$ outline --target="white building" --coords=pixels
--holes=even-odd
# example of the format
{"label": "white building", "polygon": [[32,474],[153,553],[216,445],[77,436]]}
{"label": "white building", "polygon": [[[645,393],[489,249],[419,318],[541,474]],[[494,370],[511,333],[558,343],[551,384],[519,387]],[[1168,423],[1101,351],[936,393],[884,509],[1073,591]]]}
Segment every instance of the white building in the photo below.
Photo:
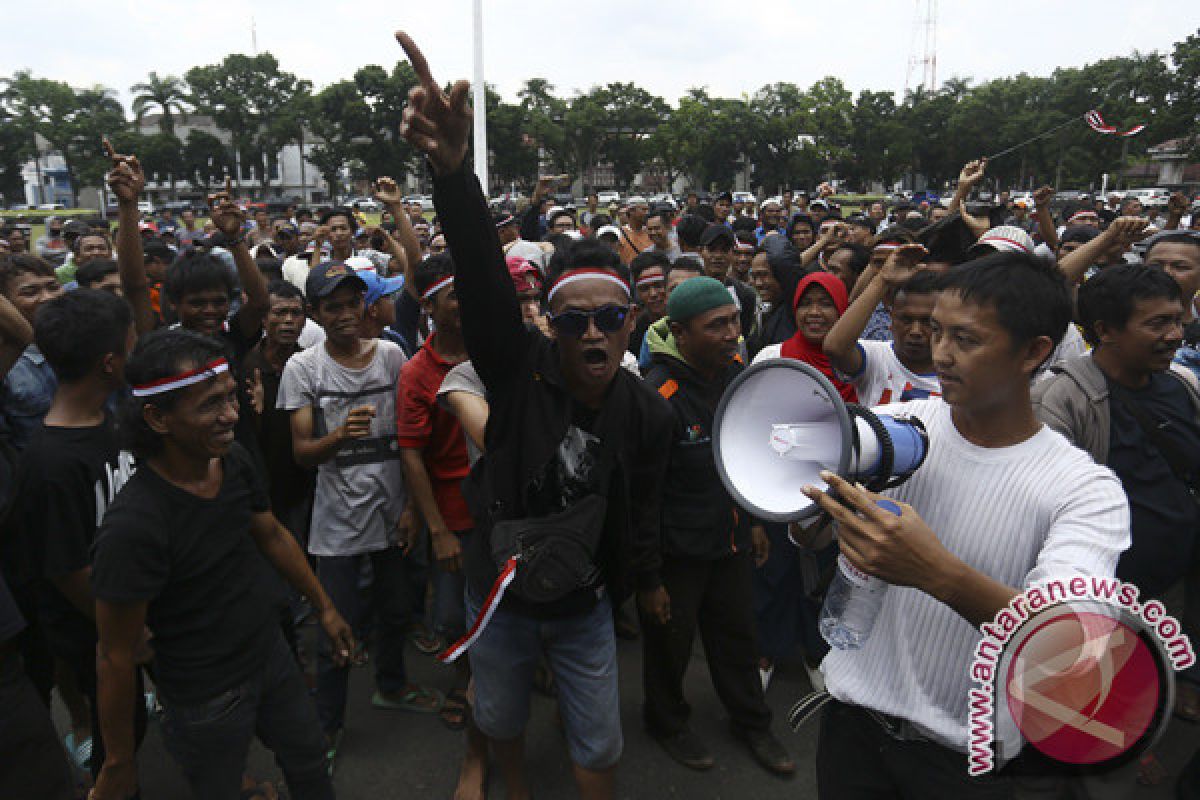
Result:
{"label": "white building", "polygon": [[[292,201],[298,199],[301,204],[329,202],[331,193],[315,167],[301,156],[301,146],[289,143],[279,151],[265,191],[255,167],[242,164],[240,154],[234,153],[237,166],[232,176],[237,196],[263,201],[278,200]],[[221,129],[207,116],[195,114],[175,117],[174,134],[185,143],[191,130],[200,131],[216,137],[227,147],[231,147],[232,137],[228,132]],[[171,185],[169,175],[147,175],[147,196],[156,206],[171,200]],[[195,186],[183,179],[176,179],[175,193],[179,200],[203,201],[204,188]],[[137,130],[144,135],[159,133],[160,114],[144,116],[137,124]],[[215,186],[223,181],[224,173],[213,173],[210,186]],[[309,153],[313,143],[305,140],[304,153]]]}

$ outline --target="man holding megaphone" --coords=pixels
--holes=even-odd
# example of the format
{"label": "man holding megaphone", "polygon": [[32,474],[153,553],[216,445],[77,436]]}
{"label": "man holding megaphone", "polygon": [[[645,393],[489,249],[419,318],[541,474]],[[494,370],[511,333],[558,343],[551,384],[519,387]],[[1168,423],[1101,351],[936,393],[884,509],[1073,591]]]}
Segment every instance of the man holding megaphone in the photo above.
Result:
{"label": "man holding megaphone", "polygon": [[759,567],[766,560],[769,546],[765,532],[736,504],[721,482],[714,459],[712,435],[714,416],[724,390],[743,368],[739,354],[740,312],[723,282],[704,276],[685,279],[669,294],[666,317],[647,330],[646,340],[653,361],[644,377],[670,404],[675,416],[670,460],[662,496],[662,584],[670,600],[670,618],[662,621],[643,611],[645,719],[648,730],[672,758],[687,767],[702,770],[713,766],[712,756],[688,727],[689,707],[683,695],[683,682],[698,627],[713,683],[731,719],[731,728],[765,769],[778,774],[792,774],[796,766],[780,742],[770,733],[771,714],[765,703],[755,657],[751,557]]}
{"label": "man holding megaphone", "polygon": [[[995,798],[1011,796],[1004,772],[972,779],[967,773],[969,664],[981,634],[979,629],[1025,587],[1074,574],[1113,576],[1119,554],[1129,545],[1129,510],[1116,477],[1035,418],[1030,399],[1030,379],[1061,339],[1072,313],[1067,287],[1053,268],[1022,254],[996,253],[954,268],[946,275],[932,314],[932,358],[943,395],[875,409],[889,414],[906,413],[922,420],[931,444],[923,465],[907,483],[887,493],[890,501],[828,471],[820,474],[839,499],[810,485],[803,493],[836,521],[841,552],[858,569],[890,583],[869,638],[859,650],[832,650],[821,666],[833,701],[824,707],[817,759],[818,787],[821,798],[922,797]],[[1017,755],[1022,740],[1015,731],[996,730],[998,764]]]}

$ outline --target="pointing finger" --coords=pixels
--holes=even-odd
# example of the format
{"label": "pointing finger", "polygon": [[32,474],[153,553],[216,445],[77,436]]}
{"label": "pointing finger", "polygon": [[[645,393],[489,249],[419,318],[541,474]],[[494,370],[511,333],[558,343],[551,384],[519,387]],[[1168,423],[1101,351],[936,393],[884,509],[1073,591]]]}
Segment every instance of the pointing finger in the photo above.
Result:
{"label": "pointing finger", "polygon": [[108,158],[116,162],[117,158],[117,155],[113,146],[107,137],[102,137],[102,145]]}
{"label": "pointing finger", "polygon": [[232,190],[231,176],[227,175],[225,177],[225,194],[231,196]]}
{"label": "pointing finger", "polygon": [[421,84],[430,92],[438,92],[439,88],[433,78],[427,62],[421,51],[409,35],[403,31],[397,31],[394,36],[404,50]]}

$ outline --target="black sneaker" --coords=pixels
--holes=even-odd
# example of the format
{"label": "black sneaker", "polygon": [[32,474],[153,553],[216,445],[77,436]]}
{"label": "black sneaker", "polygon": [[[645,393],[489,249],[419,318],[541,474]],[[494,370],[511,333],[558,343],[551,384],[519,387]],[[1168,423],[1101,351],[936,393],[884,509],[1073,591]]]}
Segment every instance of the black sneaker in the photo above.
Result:
{"label": "black sneaker", "polygon": [[767,770],[777,775],[788,776],[794,774],[796,766],[794,761],[780,742],[768,731],[740,731],[735,734],[745,742],[757,762]]}
{"label": "black sneaker", "polygon": [[671,758],[687,768],[699,771],[711,769],[715,763],[713,757],[702,742],[688,729],[672,735],[661,737],[654,737]]}

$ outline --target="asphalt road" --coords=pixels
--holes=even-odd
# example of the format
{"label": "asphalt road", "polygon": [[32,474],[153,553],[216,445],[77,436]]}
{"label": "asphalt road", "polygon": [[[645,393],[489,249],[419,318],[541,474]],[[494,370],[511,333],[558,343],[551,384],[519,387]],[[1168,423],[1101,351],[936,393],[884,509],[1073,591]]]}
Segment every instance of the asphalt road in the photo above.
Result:
{"label": "asphalt road", "polygon": [[[641,727],[640,642],[619,641],[621,701],[626,747],[617,775],[618,797],[642,800],[665,798],[752,798],[763,800],[815,798],[816,724],[794,734],[783,722],[791,705],[810,688],[801,664],[780,664],[768,693],[768,702],[776,715],[774,729],[798,763],[797,773],[790,781],[773,776],[758,767],[741,744],[728,733],[727,720],[711,686],[699,645],[685,684],[693,710],[692,729],[707,742],[718,763],[705,773],[692,772],[671,761]],[[374,683],[369,667],[352,673],[346,732],[334,780],[339,800],[451,798],[462,751],[462,734],[449,731],[436,716],[376,710],[369,705]],[[554,700],[535,694],[531,722],[527,734],[527,761],[534,797],[553,800],[575,797],[564,744],[554,718]],[[190,795],[178,771],[162,746],[157,724],[153,724],[139,758],[144,800],[186,800]],[[1174,721],[1155,751],[1173,777],[1199,745],[1200,727]],[[450,685],[450,669],[409,647],[408,666],[415,681],[445,689]],[[283,780],[269,753],[256,744],[248,764],[251,772],[262,779]],[[1158,787],[1133,787],[1128,796],[1136,800],[1174,800],[1173,778]],[[494,798],[504,797],[498,776],[492,778],[489,795]]]}

